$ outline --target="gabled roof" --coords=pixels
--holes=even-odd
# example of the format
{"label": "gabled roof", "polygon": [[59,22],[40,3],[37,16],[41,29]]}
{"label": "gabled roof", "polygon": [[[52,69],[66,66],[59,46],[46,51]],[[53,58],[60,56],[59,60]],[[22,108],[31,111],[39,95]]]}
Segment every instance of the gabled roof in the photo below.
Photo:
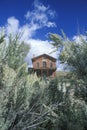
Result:
{"label": "gabled roof", "polygon": [[41,57],[47,57],[47,58],[52,60],[56,62],[57,59],[51,56],[46,54],[43,54],[36,57],[33,57],[32,60],[33,61]]}

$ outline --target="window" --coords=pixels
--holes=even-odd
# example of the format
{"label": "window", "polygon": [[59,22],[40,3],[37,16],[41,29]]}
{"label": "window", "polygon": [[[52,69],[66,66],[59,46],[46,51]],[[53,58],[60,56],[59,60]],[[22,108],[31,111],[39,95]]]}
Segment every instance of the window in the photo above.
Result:
{"label": "window", "polygon": [[50,64],[50,68],[54,67],[53,66],[52,61]]}
{"label": "window", "polygon": [[46,68],[46,64],[47,65],[45,61],[43,61],[43,68]]}
{"label": "window", "polygon": [[37,63],[37,68],[39,68],[39,63]]}

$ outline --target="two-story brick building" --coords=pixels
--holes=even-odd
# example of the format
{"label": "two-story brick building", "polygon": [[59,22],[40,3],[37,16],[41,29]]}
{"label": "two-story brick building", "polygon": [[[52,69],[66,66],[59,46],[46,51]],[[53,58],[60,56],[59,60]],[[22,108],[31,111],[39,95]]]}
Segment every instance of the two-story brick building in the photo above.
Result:
{"label": "two-story brick building", "polygon": [[51,77],[55,77],[56,73],[56,59],[46,54],[43,54],[36,57],[33,57],[32,60],[33,68],[33,72],[36,72],[37,74],[37,76],[42,76]]}

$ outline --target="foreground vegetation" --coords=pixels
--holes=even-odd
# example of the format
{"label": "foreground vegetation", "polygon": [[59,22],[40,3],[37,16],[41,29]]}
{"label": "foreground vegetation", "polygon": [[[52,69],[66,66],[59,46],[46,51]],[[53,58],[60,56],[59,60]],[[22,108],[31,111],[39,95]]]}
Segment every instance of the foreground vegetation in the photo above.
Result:
{"label": "foreground vegetation", "polygon": [[49,81],[39,79],[35,74],[33,75],[28,75],[27,71],[26,70],[27,66],[24,62],[24,59],[26,55],[29,50],[29,48],[25,43],[20,40],[18,35],[14,37],[10,35],[8,38],[8,44],[3,33],[0,36],[0,130],[86,130],[87,128],[87,86],[86,82],[87,75],[87,71],[86,67],[87,63],[87,58],[86,54],[87,48],[87,42],[85,41],[81,38],[82,42],[82,44],[78,44],[78,45],[74,42],[68,40],[67,41],[65,35],[64,38],[54,34],[51,34],[50,37],[53,42],[53,45],[58,49],[59,47],[63,47],[63,48],[60,55],[60,60],[63,62],[67,63],[67,65],[72,71],[68,74],[66,74],[60,78],[56,78]]}

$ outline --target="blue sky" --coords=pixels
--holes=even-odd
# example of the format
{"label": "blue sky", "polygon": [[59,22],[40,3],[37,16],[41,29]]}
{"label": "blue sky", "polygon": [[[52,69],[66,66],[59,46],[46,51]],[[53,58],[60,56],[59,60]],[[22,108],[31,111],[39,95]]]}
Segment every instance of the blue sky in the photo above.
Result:
{"label": "blue sky", "polygon": [[[18,32],[23,32],[22,40],[23,40],[31,46],[31,49],[27,57],[27,61],[29,58],[29,62],[30,64],[30,59],[34,53],[36,56],[43,53],[50,53],[50,50],[51,52],[53,48],[52,47],[49,43],[49,40],[47,36],[49,32],[54,33],[61,34],[61,29],[63,29],[67,36],[72,39],[79,41],[78,34],[78,29],[83,36],[86,30],[87,32],[87,0],[1,0],[0,3],[0,28],[3,27],[4,27],[7,34],[8,35],[11,33],[15,34],[14,35]],[[57,54],[55,53],[51,55],[57,58]]]}
{"label": "blue sky", "polygon": [[[48,28],[44,27],[43,30],[43,31],[40,29],[38,29],[36,35],[38,35],[33,37],[37,38],[35,37],[46,39],[46,35],[48,32],[59,33],[60,35],[60,30],[63,29],[66,34],[70,37],[73,37],[73,35],[76,35],[78,30],[78,26],[79,26],[81,33],[85,33],[83,32],[87,30],[87,0],[38,0],[38,2],[36,0],[36,4],[38,3],[42,3],[45,7],[50,7],[48,8],[55,12],[54,18],[49,18],[56,23],[56,27],[54,28]],[[30,11],[34,10],[34,5],[35,1],[33,0],[1,0],[0,3],[0,24],[1,26],[5,25],[8,18],[13,16],[19,20],[21,26],[29,21],[26,20],[24,16],[28,11]],[[40,33],[40,31],[43,32],[44,35],[41,36]]]}

